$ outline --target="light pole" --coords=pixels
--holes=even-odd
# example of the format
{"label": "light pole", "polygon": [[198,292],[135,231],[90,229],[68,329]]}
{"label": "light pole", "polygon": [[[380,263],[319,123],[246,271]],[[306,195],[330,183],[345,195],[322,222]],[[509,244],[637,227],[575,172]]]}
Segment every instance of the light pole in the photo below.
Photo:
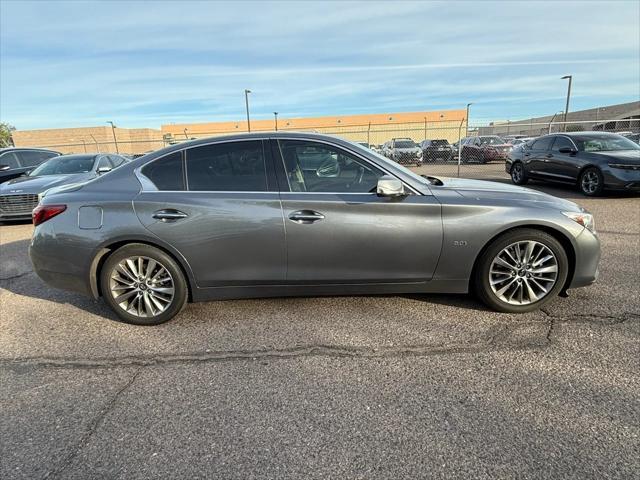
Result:
{"label": "light pole", "polygon": [[473,106],[473,103],[468,103],[466,106],[466,115],[465,120],[466,124],[465,133],[465,137],[468,137],[469,127],[469,109],[472,104]]}
{"label": "light pole", "polygon": [[116,153],[119,153],[118,145],[116,136],[115,129],[116,128],[113,122],[112,121],[108,121],[105,123],[111,124],[112,130],[116,151]]}
{"label": "light pole", "polygon": [[563,79],[568,79],[568,87],[566,101],[566,105],[564,115],[564,131],[566,131],[566,129],[567,125],[566,125],[570,99],[572,83],[572,75],[567,75],[560,78]]}
{"label": "light pole", "polygon": [[548,133],[550,134],[551,132],[552,124],[554,120],[558,114],[563,114],[563,112],[561,111],[554,113],[554,114],[551,119],[548,126]]}
{"label": "light pole", "polygon": [[278,131],[278,112],[272,112],[274,113],[275,123],[275,131]]}
{"label": "light pole", "polygon": [[248,132],[251,132],[250,122],[249,107],[248,98],[248,94],[251,93],[251,90],[246,89],[244,90],[245,96],[246,113],[247,119],[247,124]]}

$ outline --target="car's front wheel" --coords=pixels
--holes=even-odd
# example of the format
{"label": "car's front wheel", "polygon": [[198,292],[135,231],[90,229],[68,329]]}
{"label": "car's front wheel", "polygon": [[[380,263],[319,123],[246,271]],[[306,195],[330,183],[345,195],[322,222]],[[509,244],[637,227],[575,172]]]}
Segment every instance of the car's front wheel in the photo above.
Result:
{"label": "car's front wheel", "polygon": [[533,229],[516,229],[499,237],[491,243],[478,260],[475,271],[474,282],[477,294],[484,303],[496,310],[509,313],[523,313],[538,309],[551,300],[560,292],[567,278],[569,266],[567,254],[561,243],[548,233]]}
{"label": "car's front wheel", "polygon": [[168,321],[180,312],[186,303],[188,294],[187,284],[180,267],[171,257],[161,250],[145,244],[128,244],[113,252],[107,259],[101,271],[100,279],[103,298],[120,319],[128,323],[140,325],[156,325]]}
{"label": "car's front wheel", "polygon": [[513,183],[517,185],[525,185],[528,181],[523,163],[519,161],[513,163],[510,173],[511,177]]}
{"label": "car's front wheel", "polygon": [[596,196],[601,195],[604,189],[604,179],[600,170],[594,167],[589,167],[582,172],[579,178],[579,187],[583,194],[589,196]]}

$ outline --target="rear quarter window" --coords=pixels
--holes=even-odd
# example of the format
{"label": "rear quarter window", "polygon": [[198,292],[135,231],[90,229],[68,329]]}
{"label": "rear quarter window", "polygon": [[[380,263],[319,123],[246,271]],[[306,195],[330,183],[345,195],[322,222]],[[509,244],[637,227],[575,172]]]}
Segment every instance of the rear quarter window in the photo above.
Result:
{"label": "rear quarter window", "polygon": [[182,151],[178,151],[154,161],[144,166],[141,171],[156,187],[158,190],[169,191],[178,191],[185,190],[184,173],[184,167],[182,159]]}

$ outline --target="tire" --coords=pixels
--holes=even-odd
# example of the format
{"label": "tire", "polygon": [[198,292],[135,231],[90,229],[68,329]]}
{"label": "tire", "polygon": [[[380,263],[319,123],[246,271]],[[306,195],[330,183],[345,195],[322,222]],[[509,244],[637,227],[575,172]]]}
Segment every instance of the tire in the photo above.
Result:
{"label": "tire", "polygon": [[512,182],[517,185],[524,185],[528,182],[528,178],[526,174],[526,171],[522,162],[517,161],[512,164],[510,172]]}
{"label": "tire", "polygon": [[[188,287],[183,273],[176,261],[163,251],[145,244],[128,244],[115,251],[107,258],[100,272],[100,283],[103,298],[120,319],[127,323],[138,325],[157,325],[168,321],[178,314],[185,306],[188,295]],[[116,299],[124,295],[129,295],[120,302]],[[146,277],[146,282],[139,281],[142,276]],[[140,266],[139,259],[142,259],[142,269]],[[133,267],[127,260],[132,261]]]}
{"label": "tire", "polygon": [[595,167],[588,167],[580,175],[578,179],[578,185],[582,193],[587,196],[597,196],[601,195],[604,189],[604,179],[600,170]]}
{"label": "tire", "polygon": [[[486,305],[495,310],[508,313],[523,313],[537,310],[557,296],[563,287],[567,278],[569,267],[567,253],[559,241],[552,236],[542,231],[534,229],[523,228],[508,232],[497,238],[488,246],[478,259],[474,273],[473,281],[477,295]],[[526,256],[527,248],[530,242],[534,244],[533,249],[531,268],[526,268],[526,263],[523,268],[510,270],[502,266],[498,258],[507,260],[517,266],[504,252],[508,248],[512,253],[512,259],[517,260],[517,251],[514,245],[519,245],[522,256]],[[535,263],[545,259],[545,261],[535,266]],[[529,294],[529,287],[533,294]]]}

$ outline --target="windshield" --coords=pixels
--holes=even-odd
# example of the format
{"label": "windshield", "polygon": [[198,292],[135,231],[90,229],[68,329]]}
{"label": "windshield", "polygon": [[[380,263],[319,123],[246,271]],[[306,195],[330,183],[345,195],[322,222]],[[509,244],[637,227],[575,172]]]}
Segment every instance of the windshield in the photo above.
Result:
{"label": "windshield", "polygon": [[394,144],[395,148],[413,148],[417,147],[417,144],[411,140],[396,140]]}
{"label": "windshield", "polygon": [[94,156],[59,156],[51,159],[43,163],[29,173],[29,176],[58,175],[84,173],[91,171],[94,163]]}
{"label": "windshield", "polygon": [[432,143],[433,146],[438,147],[448,146],[449,144],[447,140],[433,140]]}
{"label": "windshield", "polygon": [[500,137],[494,136],[496,137],[490,136],[492,137],[480,137],[480,145],[497,145],[504,144],[504,142]]}
{"label": "windshield", "polygon": [[597,137],[586,139],[582,139],[577,142],[579,150],[589,152],[611,151],[634,150],[640,150],[640,146],[627,138],[620,136],[604,136],[602,137]]}

